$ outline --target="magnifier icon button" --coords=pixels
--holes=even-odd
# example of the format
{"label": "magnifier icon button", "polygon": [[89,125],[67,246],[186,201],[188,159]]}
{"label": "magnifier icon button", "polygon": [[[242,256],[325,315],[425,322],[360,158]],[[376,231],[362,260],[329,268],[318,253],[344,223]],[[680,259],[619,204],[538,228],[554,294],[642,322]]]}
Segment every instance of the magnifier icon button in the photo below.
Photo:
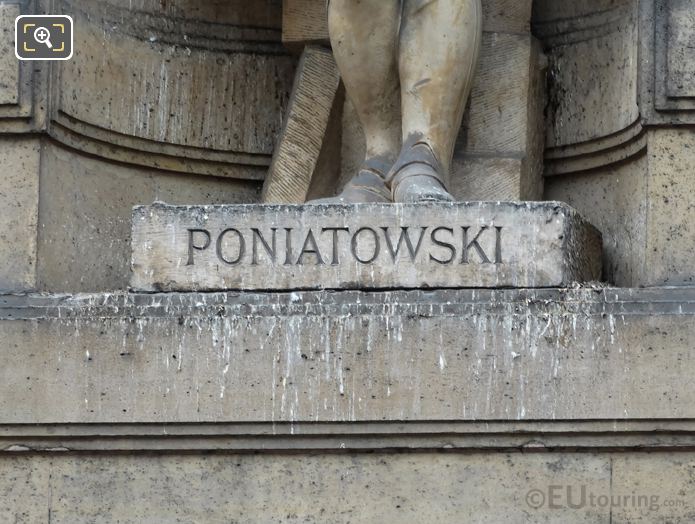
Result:
{"label": "magnifier icon button", "polygon": [[37,42],[44,44],[50,49],[53,47],[50,41],[50,34],[49,30],[44,27],[38,27],[34,32],[34,37]]}

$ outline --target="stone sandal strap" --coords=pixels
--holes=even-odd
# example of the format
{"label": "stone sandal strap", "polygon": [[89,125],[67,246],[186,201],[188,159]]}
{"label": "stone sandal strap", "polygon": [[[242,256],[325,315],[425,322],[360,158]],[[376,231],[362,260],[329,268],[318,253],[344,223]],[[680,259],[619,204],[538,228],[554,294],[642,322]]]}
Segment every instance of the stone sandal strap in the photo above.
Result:
{"label": "stone sandal strap", "polygon": [[[443,185],[445,184],[441,171],[440,163],[429,144],[423,141],[417,141],[401,154],[398,161],[393,167],[387,177],[388,182],[393,189],[403,180],[415,176],[428,176],[435,179]],[[420,166],[419,170],[413,170],[412,166]]]}
{"label": "stone sandal strap", "polygon": [[[418,176],[424,176],[432,178],[444,185],[442,178],[438,171],[433,166],[426,162],[414,161],[401,166],[391,181],[391,186],[394,187],[398,186],[403,180]],[[416,167],[418,169],[412,169]]]}
{"label": "stone sandal strap", "polygon": [[344,194],[354,192],[353,194],[358,194],[376,197],[378,201],[391,202],[391,195],[390,191],[386,185],[383,177],[380,172],[375,169],[367,168],[362,168],[359,172],[345,187],[343,191]]}
{"label": "stone sandal strap", "polygon": [[392,182],[392,198],[395,203],[401,201],[401,197],[399,194],[399,188],[404,187],[400,184],[405,180],[414,177],[427,177],[437,180],[444,187],[444,183],[439,174],[428,164],[421,162],[413,162],[402,167]]}

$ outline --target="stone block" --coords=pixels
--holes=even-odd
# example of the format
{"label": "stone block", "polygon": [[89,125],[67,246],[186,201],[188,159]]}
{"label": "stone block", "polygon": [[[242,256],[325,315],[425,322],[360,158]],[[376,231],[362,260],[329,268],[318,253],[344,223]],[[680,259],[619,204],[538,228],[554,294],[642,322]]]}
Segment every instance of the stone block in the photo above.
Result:
{"label": "stone block", "polygon": [[[679,437],[656,432],[689,425],[690,433],[682,433],[681,445],[694,446],[695,390],[686,386],[695,372],[695,359],[690,358],[695,340],[695,288],[622,290],[609,288],[566,290],[444,290],[341,292],[42,295],[0,297],[0,337],[6,350],[0,370],[0,420],[4,425],[67,424],[163,424],[142,435],[174,436],[174,424],[225,422],[248,426],[235,428],[178,428],[180,438],[213,430],[218,449],[267,447],[272,443],[251,443],[243,437],[281,434],[311,439],[312,431],[335,438],[305,443],[308,449],[341,449],[344,445],[362,449],[370,444],[356,441],[356,433],[375,436],[385,448],[414,447],[404,439],[387,439],[390,434],[438,434],[429,444],[423,435],[415,441],[428,448],[462,447],[460,431],[489,434],[483,440],[503,448],[522,447],[537,438],[549,448],[577,446],[577,438],[568,435],[581,428],[580,422],[603,421],[604,426],[583,425],[591,446],[622,448],[629,445],[674,446]],[[86,428],[56,435],[52,445],[83,448],[111,434],[127,432],[129,427]],[[31,436],[41,434],[38,428],[28,428],[20,439],[21,427],[4,427],[14,438],[1,437],[0,449],[16,444],[33,446]],[[493,435],[518,433],[513,425],[495,426],[498,421],[545,422],[516,440]],[[605,439],[622,423],[623,439]],[[347,427],[347,423],[376,422],[376,426]],[[272,444],[273,448],[292,449],[284,442]],[[456,424],[473,423],[467,430]]]}
{"label": "stone block", "polygon": [[545,58],[537,41],[531,35],[485,32],[483,38],[481,57],[474,83],[469,106],[458,140],[453,160],[452,192],[460,200],[537,200],[542,198],[543,145],[544,141],[543,108],[545,97]]}
{"label": "stone block", "polygon": [[602,232],[604,243],[603,247],[604,263],[604,280],[618,286],[629,287],[644,285],[647,269],[645,248],[647,244],[646,236],[648,180],[646,156],[634,162],[610,166],[582,175],[547,177],[545,184],[545,198],[565,202],[576,209]]}
{"label": "stone block", "polygon": [[0,105],[10,105],[19,103],[19,67],[20,63],[16,58],[14,52],[14,41],[15,19],[20,13],[20,6],[17,4],[3,4],[0,4]]}
{"label": "stone block", "polygon": [[323,0],[283,0],[283,42],[290,47],[312,43],[319,43],[328,42],[329,38],[327,23],[327,3]]}
{"label": "stone block", "polygon": [[21,456],[0,458],[0,493],[26,492],[27,499],[12,497],[1,502],[0,514],[4,522],[49,522],[53,524],[97,523],[179,523],[202,522],[213,524],[276,522],[292,524],[315,522],[327,524],[372,524],[376,522],[414,524],[425,522],[495,524],[533,522],[537,523],[590,524],[610,521],[610,507],[576,509],[568,506],[534,508],[525,500],[530,489],[542,489],[547,495],[549,485],[590,485],[595,493],[611,495],[610,456],[576,453],[561,457],[545,454],[504,453],[493,455],[422,453],[275,455],[246,454],[161,456],[153,455]]}
{"label": "stone block", "polygon": [[43,522],[47,520],[46,495],[50,477],[50,472],[46,465],[22,458],[9,457],[4,460],[0,460],[0,522],[13,523]]}
{"label": "stone block", "polygon": [[[525,176],[529,170],[529,159],[516,157],[463,155],[454,159],[453,165],[454,173],[450,188],[453,195],[463,200],[488,200],[492,198],[511,201],[516,200],[538,200],[538,183],[532,185],[530,178]],[[538,182],[538,177],[533,176],[534,181]],[[535,173],[540,173],[539,168]]]}
{"label": "stone block", "polygon": [[0,176],[0,248],[0,290],[24,290],[36,288],[37,252],[37,228],[39,205],[39,190],[40,140],[36,138],[4,138],[0,143],[0,165],[2,169]]}
{"label": "stone block", "polygon": [[615,452],[523,453],[512,451],[468,454],[425,451],[418,453],[391,451],[375,453],[223,453],[140,454],[8,453],[0,457],[0,519],[4,522],[96,523],[203,522],[214,524],[270,522],[300,523],[305,522],[370,524],[377,522],[415,524],[423,522],[495,524],[551,523],[589,524],[613,522],[656,523],[680,523],[693,522],[691,472],[695,454],[691,450],[666,453]]}
{"label": "stone block", "polygon": [[457,146],[458,152],[472,154],[484,152],[501,156],[512,153],[519,155],[528,153],[532,140],[530,130],[541,124],[542,111],[538,114],[530,114],[529,107],[534,96],[534,84],[538,82],[538,69],[542,62],[534,39],[530,35],[484,32],[479,62],[474,79],[468,111],[465,117]]}
{"label": "stone block", "polygon": [[0,338],[6,351],[0,373],[0,521],[17,522],[268,522],[376,522],[564,522],[692,522],[691,497],[695,404],[691,390],[683,387],[692,375],[694,289],[568,289],[174,294],[12,295],[0,296]]}
{"label": "stone block", "polygon": [[653,128],[646,133],[646,153],[630,162],[606,167],[581,175],[547,177],[545,198],[567,202],[601,230],[604,240],[604,278],[615,285],[634,286],[693,285],[695,277],[692,261],[691,247],[695,241],[695,206],[692,202],[693,180],[691,175],[695,140],[690,130],[675,128]]}
{"label": "stone block", "polygon": [[693,199],[693,190],[695,186],[692,175],[695,141],[691,129],[657,129],[649,131],[647,160],[648,170],[646,183],[648,191],[646,206],[648,211],[644,215],[647,226],[644,258],[645,262],[645,275],[643,283],[647,285],[693,285],[695,281],[695,267],[693,266],[692,247],[695,243],[695,203]]}
{"label": "stone block", "polygon": [[692,488],[695,465],[695,456],[690,453],[676,453],[665,451],[644,455],[622,454],[615,456],[611,463],[611,473],[616,500],[621,502],[612,509],[613,522],[632,522],[636,523],[667,522],[682,523],[695,521],[695,508]]}
{"label": "stone block", "polygon": [[235,289],[248,290],[434,288],[559,287],[600,278],[601,258],[601,235],[572,209],[562,203],[467,202],[469,203],[414,205],[371,204],[352,206],[330,205],[282,206],[222,206],[178,207],[159,204],[135,208],[133,215],[133,289],[146,291],[171,291]]}

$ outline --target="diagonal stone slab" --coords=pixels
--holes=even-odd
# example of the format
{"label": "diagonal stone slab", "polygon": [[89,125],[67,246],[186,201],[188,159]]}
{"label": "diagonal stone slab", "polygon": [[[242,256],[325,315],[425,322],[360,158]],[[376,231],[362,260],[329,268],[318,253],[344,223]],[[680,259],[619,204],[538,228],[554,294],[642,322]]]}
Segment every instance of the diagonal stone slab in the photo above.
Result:
{"label": "diagonal stone slab", "polygon": [[159,203],[134,208],[133,217],[132,288],[142,291],[281,290],[337,289],[494,288],[564,287],[573,283],[599,280],[601,273],[601,234],[568,206],[557,202],[520,203],[510,202],[466,202],[408,205],[390,204],[338,205],[301,205],[171,206]]}

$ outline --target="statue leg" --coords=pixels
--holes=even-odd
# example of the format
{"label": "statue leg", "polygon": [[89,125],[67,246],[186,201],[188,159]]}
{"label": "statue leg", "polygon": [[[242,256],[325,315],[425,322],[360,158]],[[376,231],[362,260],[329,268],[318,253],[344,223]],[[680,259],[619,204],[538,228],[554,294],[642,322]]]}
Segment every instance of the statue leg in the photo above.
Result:
{"label": "statue leg", "polygon": [[482,32],[482,13],[481,0],[404,0],[403,18],[400,36],[400,54],[399,59],[403,122],[403,149],[389,176],[395,202],[452,201],[453,197],[447,192],[454,146],[460,128],[478,57]]}
{"label": "statue leg", "polygon": [[332,199],[324,199],[316,202],[391,202],[391,195],[385,181],[387,173],[393,164],[401,146],[400,96],[397,58],[398,30],[400,19],[400,0],[329,0],[329,25],[330,37],[336,61],[348,96],[353,104],[363,127],[366,139],[366,159],[361,169],[346,186],[341,195]]}

